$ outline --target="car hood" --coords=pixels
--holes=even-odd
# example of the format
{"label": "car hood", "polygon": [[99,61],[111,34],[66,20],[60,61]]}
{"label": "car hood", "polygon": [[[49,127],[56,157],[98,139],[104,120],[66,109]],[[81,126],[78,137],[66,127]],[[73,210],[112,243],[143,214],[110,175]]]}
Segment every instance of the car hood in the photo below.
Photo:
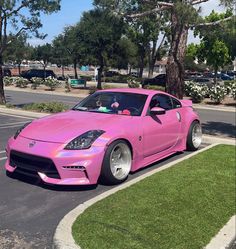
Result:
{"label": "car hood", "polygon": [[75,111],[70,111],[48,116],[34,121],[20,132],[20,136],[31,139],[36,140],[48,142],[61,143],[67,143],[78,136],[90,130],[102,130],[106,131],[109,129],[116,130],[114,129],[120,130],[121,128],[127,121],[132,119],[133,117],[129,116],[109,114]]}

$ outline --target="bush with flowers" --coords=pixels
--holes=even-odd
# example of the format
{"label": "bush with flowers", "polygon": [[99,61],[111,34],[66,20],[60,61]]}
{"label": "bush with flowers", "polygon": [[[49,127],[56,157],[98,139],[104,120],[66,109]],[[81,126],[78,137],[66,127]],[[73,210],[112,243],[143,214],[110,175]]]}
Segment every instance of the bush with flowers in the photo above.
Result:
{"label": "bush with flowers", "polygon": [[140,88],[140,82],[139,82],[136,80],[132,78],[129,78],[127,81],[129,88]]}
{"label": "bush with flowers", "polygon": [[212,87],[209,90],[209,95],[211,100],[216,104],[220,104],[224,99],[227,94],[227,90],[224,86],[216,85]]}
{"label": "bush with flowers", "polygon": [[230,95],[235,101],[236,99],[236,82],[235,81],[231,84],[230,91]]}
{"label": "bush with flowers", "polygon": [[43,83],[43,82],[42,78],[36,77],[32,77],[31,79],[32,85],[31,83],[31,88],[34,90],[36,90],[39,85]]}
{"label": "bush with flowers", "polygon": [[51,77],[48,77],[46,78],[44,83],[45,85],[45,86],[49,87],[51,91],[55,90],[60,84],[60,83],[61,82],[56,79],[50,76]]}
{"label": "bush with flowers", "polygon": [[15,77],[14,80],[15,86],[21,88],[26,88],[29,82],[28,80],[22,77]]}
{"label": "bush with flowers", "polygon": [[5,86],[9,86],[14,84],[14,78],[13,77],[5,76],[3,79],[4,84]]}
{"label": "bush with flowers", "polygon": [[193,102],[196,103],[201,103],[204,99],[209,93],[208,94],[209,89],[207,85],[198,84],[191,81],[186,81],[185,84],[185,92],[186,96],[187,96],[191,97]]}

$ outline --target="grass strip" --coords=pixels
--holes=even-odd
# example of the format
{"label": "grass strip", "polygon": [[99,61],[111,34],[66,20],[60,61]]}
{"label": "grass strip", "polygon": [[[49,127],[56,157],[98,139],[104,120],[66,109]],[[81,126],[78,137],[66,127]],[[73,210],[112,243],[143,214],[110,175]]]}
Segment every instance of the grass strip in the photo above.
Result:
{"label": "grass strip", "polygon": [[218,145],[191,158],[180,163],[173,167],[158,173],[124,190],[120,191],[88,208],[82,215],[78,217],[72,228],[73,237],[82,249],[152,249],[199,249],[208,244],[215,235],[235,213],[236,200],[235,185],[235,147],[227,145]]}

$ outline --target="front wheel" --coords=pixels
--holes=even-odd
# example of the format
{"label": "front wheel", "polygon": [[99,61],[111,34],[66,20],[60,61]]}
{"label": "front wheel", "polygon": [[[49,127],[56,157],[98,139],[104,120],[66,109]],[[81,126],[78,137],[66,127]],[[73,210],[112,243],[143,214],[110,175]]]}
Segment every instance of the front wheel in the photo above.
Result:
{"label": "front wheel", "polygon": [[202,130],[201,125],[198,121],[194,121],[191,125],[188,133],[187,140],[187,150],[194,151],[196,151],[200,146],[202,142]]}
{"label": "front wheel", "polygon": [[128,176],[131,169],[132,160],[132,156],[130,148],[126,142],[122,140],[118,140],[116,141],[115,141],[109,145],[105,154],[101,171],[101,180],[106,183],[111,184],[118,184],[126,180]]}

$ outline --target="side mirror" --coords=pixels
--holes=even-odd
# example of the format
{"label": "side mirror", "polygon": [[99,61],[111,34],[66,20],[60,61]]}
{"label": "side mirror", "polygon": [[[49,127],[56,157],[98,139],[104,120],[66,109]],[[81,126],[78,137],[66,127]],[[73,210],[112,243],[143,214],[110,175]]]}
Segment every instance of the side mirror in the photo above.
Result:
{"label": "side mirror", "polygon": [[166,112],[166,110],[162,108],[158,107],[154,107],[150,110],[150,114],[153,115],[164,115]]}

